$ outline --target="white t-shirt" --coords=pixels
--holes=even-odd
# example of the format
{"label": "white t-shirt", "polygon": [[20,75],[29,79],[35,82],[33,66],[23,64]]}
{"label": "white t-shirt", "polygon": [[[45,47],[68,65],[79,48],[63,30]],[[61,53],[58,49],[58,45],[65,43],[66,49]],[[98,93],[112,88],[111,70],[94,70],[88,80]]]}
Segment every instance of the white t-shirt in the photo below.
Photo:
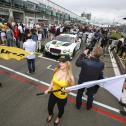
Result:
{"label": "white t-shirt", "polygon": [[1,32],[1,37],[5,37],[6,36],[5,32]]}
{"label": "white t-shirt", "polygon": [[60,33],[62,33],[64,28],[65,27],[61,27],[60,29]]}
{"label": "white t-shirt", "polygon": [[35,59],[35,54],[34,53],[36,50],[36,42],[31,39],[28,39],[25,43],[24,41],[23,48],[24,49],[30,53],[31,54],[26,57],[28,59]]}
{"label": "white t-shirt", "polygon": [[37,34],[38,36],[38,41],[41,41],[42,39],[42,34]]}
{"label": "white t-shirt", "polygon": [[88,36],[89,40],[90,39],[94,36],[94,33],[89,33]]}
{"label": "white t-shirt", "polygon": [[22,32],[23,34],[23,30],[22,26],[19,25],[18,28],[21,34]]}

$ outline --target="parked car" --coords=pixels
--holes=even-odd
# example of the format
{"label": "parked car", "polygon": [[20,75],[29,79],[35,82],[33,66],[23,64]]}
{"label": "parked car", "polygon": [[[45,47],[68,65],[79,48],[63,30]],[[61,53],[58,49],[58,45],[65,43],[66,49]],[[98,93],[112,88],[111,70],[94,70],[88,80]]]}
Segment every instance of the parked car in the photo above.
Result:
{"label": "parked car", "polygon": [[67,34],[60,34],[60,35],[55,38],[55,39],[47,43],[46,43],[44,51],[45,54],[49,53],[50,54],[57,56],[65,55],[69,55],[71,59],[75,56],[76,52],[80,49],[81,45],[81,40],[78,36],[77,38],[77,35]]}

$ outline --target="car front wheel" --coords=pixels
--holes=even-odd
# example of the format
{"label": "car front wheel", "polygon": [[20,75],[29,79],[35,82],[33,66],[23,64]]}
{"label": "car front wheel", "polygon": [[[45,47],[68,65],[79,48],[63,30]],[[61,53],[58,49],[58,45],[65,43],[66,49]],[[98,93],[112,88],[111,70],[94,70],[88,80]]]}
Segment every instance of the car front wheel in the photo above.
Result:
{"label": "car front wheel", "polygon": [[74,59],[72,58],[76,55],[76,51],[75,48],[71,56],[71,59]]}

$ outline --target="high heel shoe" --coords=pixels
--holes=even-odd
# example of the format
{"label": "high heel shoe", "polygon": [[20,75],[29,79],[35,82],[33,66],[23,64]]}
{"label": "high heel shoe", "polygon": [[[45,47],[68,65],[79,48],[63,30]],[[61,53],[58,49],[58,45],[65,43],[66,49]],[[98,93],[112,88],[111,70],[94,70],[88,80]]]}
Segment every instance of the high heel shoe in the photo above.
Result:
{"label": "high heel shoe", "polygon": [[54,126],[57,126],[60,122],[60,118],[58,122],[56,122],[56,121],[55,119]]}
{"label": "high heel shoe", "polygon": [[[47,117],[46,121],[48,123],[51,122],[52,119],[53,117],[53,115],[50,115]],[[51,117],[50,116],[51,116]],[[50,118],[49,117],[50,117]]]}

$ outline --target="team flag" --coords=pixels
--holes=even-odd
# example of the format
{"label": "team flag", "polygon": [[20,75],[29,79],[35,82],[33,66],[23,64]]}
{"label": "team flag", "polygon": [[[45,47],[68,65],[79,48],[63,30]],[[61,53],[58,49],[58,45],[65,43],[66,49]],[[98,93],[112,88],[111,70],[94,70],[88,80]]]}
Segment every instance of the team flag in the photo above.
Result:
{"label": "team flag", "polygon": [[8,60],[13,59],[18,60],[18,61],[23,59],[24,58],[30,54],[26,51],[20,48],[12,47],[4,46],[0,46],[0,58],[3,59]]}

